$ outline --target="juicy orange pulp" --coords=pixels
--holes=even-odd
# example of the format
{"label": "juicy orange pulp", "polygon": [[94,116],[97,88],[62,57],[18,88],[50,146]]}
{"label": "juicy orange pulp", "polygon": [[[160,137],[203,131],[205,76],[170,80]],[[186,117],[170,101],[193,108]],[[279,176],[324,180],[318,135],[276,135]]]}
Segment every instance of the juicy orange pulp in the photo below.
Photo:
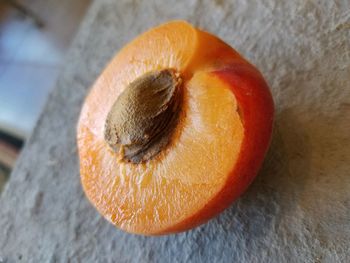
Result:
{"label": "juicy orange pulp", "polygon": [[[234,50],[215,37],[194,28],[186,22],[177,21],[163,25],[143,34],[122,49],[106,68],[94,85],[83,106],[78,126],[78,146],[79,150],[81,179],[84,190],[90,201],[104,217],[125,231],[143,234],[157,234],[180,231],[201,223],[201,214],[205,208],[225,187],[233,187],[227,183],[239,155],[244,134],[244,129],[238,112],[236,99],[230,87],[210,72],[223,66],[230,61],[246,63]],[[107,114],[118,96],[129,83],[149,71],[174,67],[184,78],[184,100],[180,120],[170,145],[160,154],[153,159],[141,164],[135,164],[119,162],[117,154],[112,151],[104,140],[104,126]]]}

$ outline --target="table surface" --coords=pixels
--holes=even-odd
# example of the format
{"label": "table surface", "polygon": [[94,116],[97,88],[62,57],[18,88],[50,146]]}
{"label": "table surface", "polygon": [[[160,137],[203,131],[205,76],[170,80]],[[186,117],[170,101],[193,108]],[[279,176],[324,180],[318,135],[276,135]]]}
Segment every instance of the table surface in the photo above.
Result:
{"label": "table surface", "polygon": [[[71,48],[64,68],[32,135],[26,145],[0,199],[0,262],[350,262],[350,146],[350,1],[280,1],[276,0],[256,1],[166,1],[152,1],[100,0],[93,3]],[[123,45],[145,30],[168,20],[181,18],[217,35],[234,47],[260,69],[270,85],[276,105],[276,119],[272,144],[260,173],[246,193],[221,215],[202,226],[181,234],[158,237],[146,237],[127,234],[115,228],[101,217],[86,200],[80,185],[76,141],[76,125],[82,103],[91,85],[106,64]]]}

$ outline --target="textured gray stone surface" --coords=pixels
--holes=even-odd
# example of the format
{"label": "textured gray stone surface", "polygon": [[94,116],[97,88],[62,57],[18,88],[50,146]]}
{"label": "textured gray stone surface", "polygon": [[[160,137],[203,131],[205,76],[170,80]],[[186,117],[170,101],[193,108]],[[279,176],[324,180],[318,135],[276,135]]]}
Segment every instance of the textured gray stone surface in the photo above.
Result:
{"label": "textured gray stone surface", "polygon": [[[349,0],[241,1],[146,1],[103,0],[94,2],[73,45],[65,67],[32,136],[29,140],[0,199],[0,262],[350,262],[350,34],[350,4]],[[116,229],[99,216],[85,198],[80,185],[75,137],[75,128],[81,105],[90,85],[113,54],[132,38],[150,27],[173,18],[182,18],[218,35],[257,65],[270,84],[276,105],[276,121],[273,142],[262,170],[248,191],[225,212],[205,225],[188,232],[170,236],[148,237],[130,235]]]}

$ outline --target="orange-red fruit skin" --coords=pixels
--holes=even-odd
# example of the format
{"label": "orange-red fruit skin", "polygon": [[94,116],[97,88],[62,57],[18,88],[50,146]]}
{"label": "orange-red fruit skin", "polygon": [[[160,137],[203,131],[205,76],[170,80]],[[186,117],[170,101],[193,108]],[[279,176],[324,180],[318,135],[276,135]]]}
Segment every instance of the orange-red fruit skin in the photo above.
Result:
{"label": "orange-red fruit skin", "polygon": [[252,65],[246,62],[247,61],[229,64],[225,67],[211,73],[229,85],[237,100],[239,107],[240,114],[244,129],[244,137],[238,159],[228,178],[226,185],[233,186],[225,188],[200,211],[192,217],[158,234],[166,234],[180,232],[199,225],[207,221],[224,210],[245,191],[255,178],[261,166],[270,143],[273,126],[274,112],[274,103],[268,85],[259,71]]}

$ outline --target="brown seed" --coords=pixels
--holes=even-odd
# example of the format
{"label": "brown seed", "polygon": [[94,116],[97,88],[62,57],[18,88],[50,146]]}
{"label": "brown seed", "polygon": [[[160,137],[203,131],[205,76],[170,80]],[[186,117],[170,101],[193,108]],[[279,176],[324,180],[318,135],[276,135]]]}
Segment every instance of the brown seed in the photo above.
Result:
{"label": "brown seed", "polygon": [[164,149],[168,144],[173,131],[176,125],[182,102],[181,79],[178,73],[171,69],[165,69],[165,70],[149,72],[129,84],[117,99],[110,111],[105,122],[105,131],[104,136],[106,141],[114,151],[121,154],[120,158],[124,161],[130,161],[134,163],[138,163],[146,161],[152,158]]}

